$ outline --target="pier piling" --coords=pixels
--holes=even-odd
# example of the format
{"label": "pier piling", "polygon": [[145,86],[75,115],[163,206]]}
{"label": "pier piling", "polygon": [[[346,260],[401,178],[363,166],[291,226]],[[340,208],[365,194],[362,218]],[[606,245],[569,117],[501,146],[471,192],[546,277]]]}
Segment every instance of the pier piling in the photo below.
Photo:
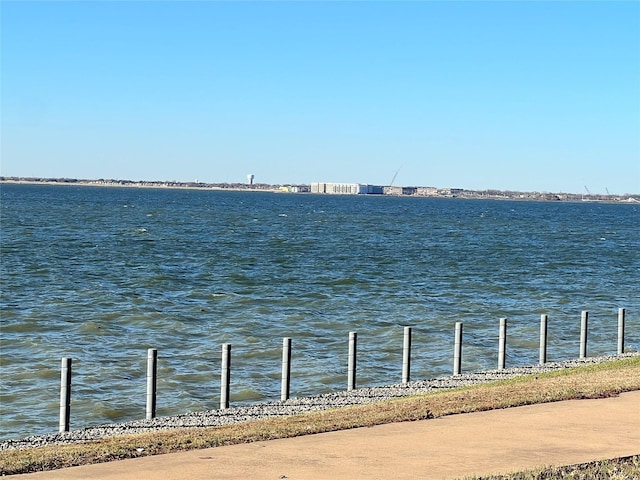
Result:
{"label": "pier piling", "polygon": [[60,401],[59,432],[68,432],[70,424],[70,414],[71,392],[72,360],[72,358],[64,357],[61,362],[61,378]]}
{"label": "pier piling", "polygon": [[292,342],[291,338],[287,337],[283,338],[282,361],[281,389],[281,400],[284,401],[289,399],[290,393],[290,383],[291,361],[291,346]]}
{"label": "pier piling", "polygon": [[542,313],[540,323],[540,335],[539,358],[539,364],[542,365],[547,362],[547,344],[548,322],[548,316]]}
{"label": "pier piling", "polygon": [[461,372],[462,348],[462,344],[463,322],[456,322],[455,325],[454,350],[454,360],[453,375],[459,375]]}
{"label": "pier piling", "polygon": [[624,341],[625,319],[625,315],[626,311],[625,308],[619,308],[618,313],[618,333],[617,354],[624,354]]}
{"label": "pier piling", "polygon": [[402,377],[402,383],[405,384],[410,381],[411,347],[411,340],[412,328],[408,326],[404,326],[403,349]]}
{"label": "pier piling", "polygon": [[349,332],[348,362],[348,370],[347,389],[348,391],[352,390],[356,388],[356,366],[357,344],[357,332]]}
{"label": "pier piling", "polygon": [[222,355],[221,378],[220,409],[224,409],[229,408],[230,377],[231,353],[231,344],[226,343],[222,345]]}
{"label": "pier piling", "polygon": [[[59,417],[59,432],[68,432],[70,428],[70,415],[72,380],[72,357],[63,357],[61,363]],[[147,352],[146,387],[146,420],[156,419],[157,402],[158,350],[150,347]],[[231,359],[231,344],[225,342],[222,346],[222,355],[220,385],[220,409],[228,409],[230,404]],[[290,400],[292,345],[292,337],[283,337],[282,344],[281,386],[280,401]],[[357,332],[350,331],[348,340],[347,391],[356,390],[357,364]],[[403,326],[402,374],[402,385],[411,382],[412,326]],[[463,342],[463,322],[455,322],[453,362],[453,376],[462,375]],[[508,318],[500,318],[499,325],[497,370],[506,370]],[[548,314],[541,314],[539,334],[539,365],[545,365],[548,360],[547,355],[549,339],[548,334]],[[581,310],[579,359],[587,359],[589,311]],[[617,324],[617,355],[623,355],[625,350],[624,342],[626,309],[618,307]],[[612,335],[609,335],[605,343],[611,341]],[[599,349],[602,342],[596,342]]]}
{"label": "pier piling", "polygon": [[157,383],[157,349],[149,348],[147,358],[147,371],[146,378],[147,382],[146,399],[146,419],[153,419],[156,415],[156,405]]}
{"label": "pier piling", "polygon": [[506,359],[506,348],[507,326],[507,318],[500,318],[499,329],[499,338],[498,361],[498,369],[500,370],[505,369]]}
{"label": "pier piling", "polygon": [[580,344],[580,359],[583,359],[587,357],[587,346],[588,324],[588,311],[582,311],[581,316]]}

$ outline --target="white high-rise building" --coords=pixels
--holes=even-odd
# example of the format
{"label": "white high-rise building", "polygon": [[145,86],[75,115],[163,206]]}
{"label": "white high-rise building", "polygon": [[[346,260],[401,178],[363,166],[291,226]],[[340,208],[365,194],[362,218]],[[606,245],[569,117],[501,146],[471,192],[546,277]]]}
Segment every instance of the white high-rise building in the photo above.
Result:
{"label": "white high-rise building", "polygon": [[315,193],[336,194],[353,195],[365,194],[369,193],[368,185],[366,185],[355,183],[341,183],[319,182],[313,182],[311,185],[311,192]]}

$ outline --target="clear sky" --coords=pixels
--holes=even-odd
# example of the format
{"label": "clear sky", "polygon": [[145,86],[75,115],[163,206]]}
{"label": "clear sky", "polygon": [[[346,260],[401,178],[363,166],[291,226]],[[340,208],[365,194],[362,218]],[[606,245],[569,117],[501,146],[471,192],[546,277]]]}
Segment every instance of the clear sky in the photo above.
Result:
{"label": "clear sky", "polygon": [[1,1],[1,175],[218,182],[245,182],[247,173],[254,173],[256,182],[278,184],[323,181],[389,184],[397,172],[394,185],[561,192],[623,193],[640,193],[640,2],[590,1],[312,2],[124,1]]}

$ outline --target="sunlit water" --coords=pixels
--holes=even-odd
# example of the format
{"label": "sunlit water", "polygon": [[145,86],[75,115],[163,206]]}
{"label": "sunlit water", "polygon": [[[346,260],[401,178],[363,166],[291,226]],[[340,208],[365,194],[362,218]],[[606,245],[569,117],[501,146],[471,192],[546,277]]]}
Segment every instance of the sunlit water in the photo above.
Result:
{"label": "sunlit water", "polygon": [[291,396],[309,395],[346,388],[348,332],[358,331],[358,386],[398,383],[401,379],[403,326],[413,326],[412,379],[422,379],[451,373],[455,321],[465,322],[463,370],[472,371],[496,367],[499,317],[509,318],[507,366],[537,364],[540,314],[549,314],[549,361],[578,357],[581,310],[589,310],[589,356],[616,353],[617,308],[627,308],[626,350],[640,350],[640,206],[596,203],[548,203],[360,196],[346,197],[245,192],[26,185],[1,186],[1,289],[2,339],[0,403],[2,410],[0,439],[56,431],[58,422],[61,356],[73,357],[72,428],[144,418],[147,348],[159,349],[158,415],[172,415],[219,406],[221,343],[232,343],[231,404],[279,400],[282,337],[293,338]]}

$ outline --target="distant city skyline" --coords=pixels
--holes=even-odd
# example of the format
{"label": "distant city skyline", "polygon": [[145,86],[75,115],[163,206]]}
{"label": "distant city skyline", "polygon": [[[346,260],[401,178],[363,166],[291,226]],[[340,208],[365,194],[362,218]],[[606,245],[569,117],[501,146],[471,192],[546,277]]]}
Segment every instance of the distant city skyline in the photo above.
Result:
{"label": "distant city skyline", "polygon": [[2,55],[0,175],[20,177],[111,179],[245,184],[252,173],[256,184],[309,184],[313,182],[344,182],[532,192],[639,194],[640,186],[640,2],[58,2],[6,1],[1,4]]}
{"label": "distant city skyline", "polygon": [[225,182],[209,183],[198,181],[177,181],[116,179],[80,179],[72,178],[10,177],[0,175],[0,182],[7,184],[36,184],[64,186],[132,187],[147,188],[182,188],[204,190],[212,189],[217,190],[264,191],[283,193],[305,193],[329,195],[381,195],[448,198],[512,200],[547,201],[564,201],[573,202],[577,201],[640,204],[640,194],[613,194],[608,191],[604,194],[592,192],[585,186],[583,192],[568,192],[522,191],[492,189],[476,190],[451,187],[408,185],[400,186],[365,184],[357,182],[342,183],[326,182],[313,182],[309,184],[296,184],[281,182],[276,184],[254,183],[252,175],[248,175],[246,182]]}

